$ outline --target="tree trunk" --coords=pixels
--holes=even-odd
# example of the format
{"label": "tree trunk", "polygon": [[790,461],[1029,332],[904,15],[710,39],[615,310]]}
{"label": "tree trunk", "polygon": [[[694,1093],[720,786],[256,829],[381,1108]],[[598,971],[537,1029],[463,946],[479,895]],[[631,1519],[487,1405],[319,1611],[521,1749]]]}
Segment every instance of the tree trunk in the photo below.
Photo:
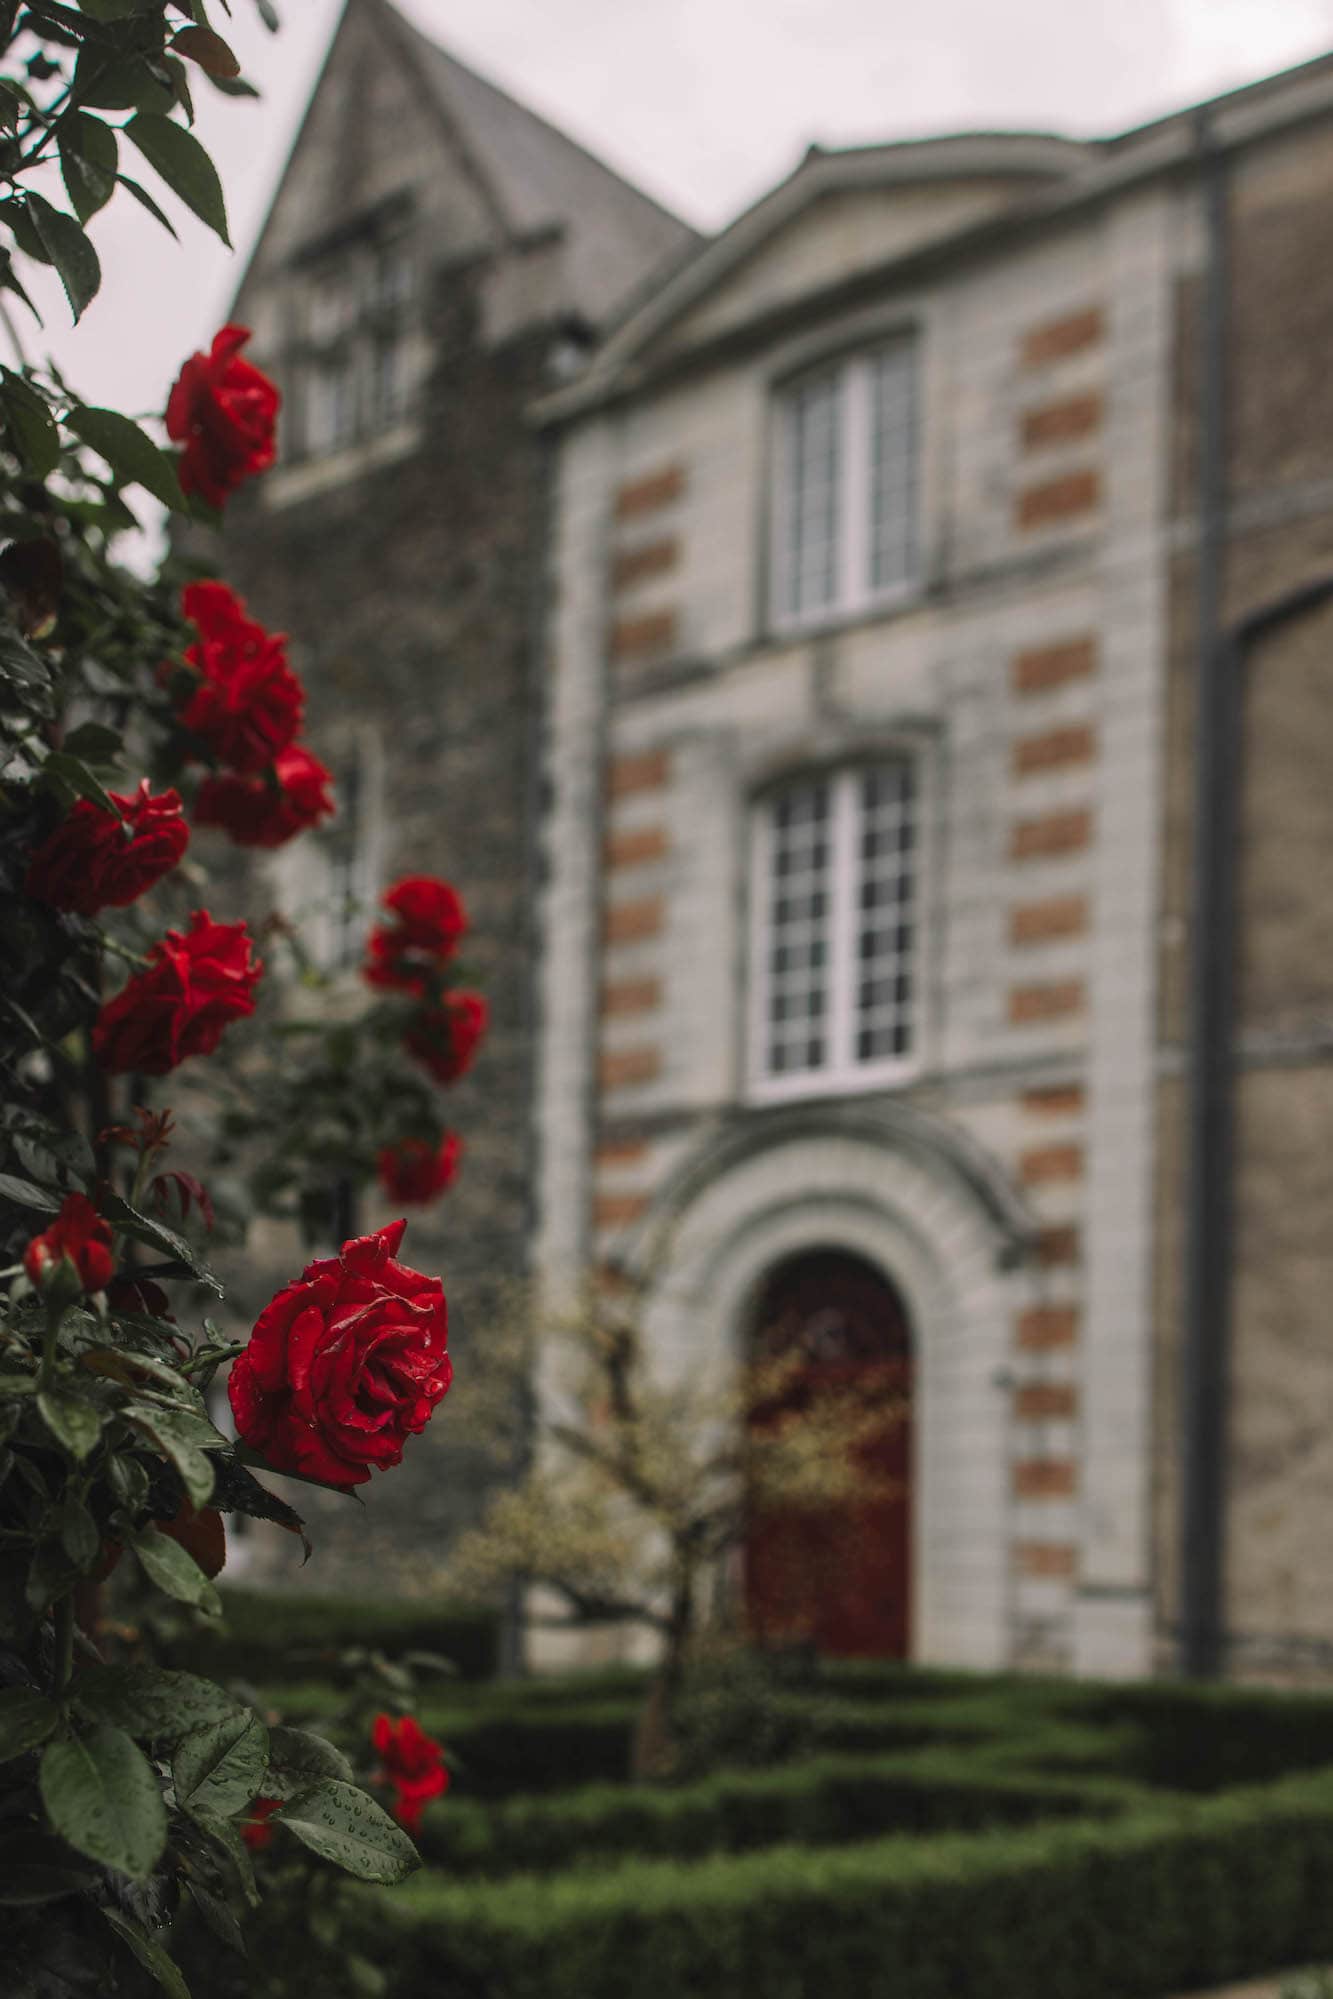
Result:
{"label": "tree trunk", "polygon": [[635,1726],[631,1757],[631,1777],[636,1781],[658,1781],[671,1775],[676,1761],[674,1719],[676,1706],[683,1683],[690,1641],[693,1634],[695,1609],[693,1568],[683,1567],[677,1578],[665,1631],[665,1643],[662,1661]]}

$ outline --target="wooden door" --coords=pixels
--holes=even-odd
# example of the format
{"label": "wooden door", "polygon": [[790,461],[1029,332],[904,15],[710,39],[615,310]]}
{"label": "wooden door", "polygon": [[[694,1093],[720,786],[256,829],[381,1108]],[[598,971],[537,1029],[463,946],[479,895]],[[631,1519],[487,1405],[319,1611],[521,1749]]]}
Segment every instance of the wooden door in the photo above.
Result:
{"label": "wooden door", "polygon": [[[819,1510],[789,1506],[752,1513],[745,1550],[745,1598],[751,1634],[762,1644],[810,1644],[828,1656],[906,1658],[910,1652],[912,1579],[912,1351],[908,1318],[896,1291],[870,1264],[843,1252],[820,1250],[780,1265],[766,1284],[753,1321],[755,1357],[800,1356],[783,1407],[800,1409],[823,1388],[857,1388],[871,1406],[892,1412],[856,1447],[868,1494]],[[771,1408],[755,1420],[773,1420]]]}

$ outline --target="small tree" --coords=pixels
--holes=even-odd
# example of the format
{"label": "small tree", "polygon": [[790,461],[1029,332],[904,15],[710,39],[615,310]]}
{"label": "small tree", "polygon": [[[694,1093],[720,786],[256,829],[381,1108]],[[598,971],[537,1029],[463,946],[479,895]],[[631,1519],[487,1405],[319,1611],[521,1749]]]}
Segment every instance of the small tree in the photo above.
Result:
{"label": "small tree", "polygon": [[563,1607],[551,1617],[566,1628],[627,1621],[657,1635],[661,1657],[636,1738],[635,1767],[644,1776],[670,1769],[675,1714],[710,1583],[721,1583],[752,1522],[770,1512],[820,1511],[883,1496],[886,1483],[874,1464],[876,1449],[902,1414],[899,1386],[891,1375],[869,1370],[845,1385],[808,1388],[808,1356],[797,1347],[771,1358],[670,1374],[649,1350],[637,1288],[619,1284],[613,1291],[591,1286],[576,1309],[543,1327],[538,1314],[519,1305],[504,1332],[488,1335],[488,1366],[470,1386],[465,1419],[470,1435],[489,1433],[512,1455],[518,1440],[505,1423],[506,1412],[525,1406],[514,1385],[534,1382],[526,1401],[528,1466],[516,1485],[496,1497],[479,1527],[461,1537],[448,1568],[449,1581],[467,1593],[492,1594],[517,1584],[551,1593]]}

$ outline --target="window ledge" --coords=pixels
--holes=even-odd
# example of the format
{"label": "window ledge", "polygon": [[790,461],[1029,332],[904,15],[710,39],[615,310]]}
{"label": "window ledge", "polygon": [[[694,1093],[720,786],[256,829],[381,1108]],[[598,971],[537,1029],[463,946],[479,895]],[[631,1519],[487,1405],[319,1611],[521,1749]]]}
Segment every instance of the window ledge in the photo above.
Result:
{"label": "window ledge", "polygon": [[833,1099],[905,1088],[919,1081],[923,1073],[923,1062],[917,1058],[866,1066],[851,1072],[819,1071],[790,1076],[750,1079],[744,1101],[748,1106],[758,1107],[819,1098]]}
{"label": "window ledge", "polygon": [[420,423],[408,418],[371,438],[329,453],[274,469],[260,487],[266,509],[278,510],[357,479],[414,453],[423,440]]}
{"label": "window ledge", "polygon": [[853,627],[884,621],[919,609],[927,603],[931,592],[925,580],[921,579],[853,605],[828,607],[805,615],[772,616],[758,634],[755,643],[757,648],[799,642]]}

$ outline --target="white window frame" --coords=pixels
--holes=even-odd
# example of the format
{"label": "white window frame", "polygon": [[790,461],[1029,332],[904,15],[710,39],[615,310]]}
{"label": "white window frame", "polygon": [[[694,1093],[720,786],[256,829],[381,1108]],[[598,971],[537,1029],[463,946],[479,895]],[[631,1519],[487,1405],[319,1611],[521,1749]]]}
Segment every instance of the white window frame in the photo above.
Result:
{"label": "white window frame", "polygon": [[[772,468],[767,606],[771,628],[780,634],[799,631],[889,609],[914,599],[920,594],[923,497],[922,404],[925,376],[922,342],[916,327],[900,328],[842,355],[813,364],[777,386],[772,401]],[[839,462],[835,588],[830,602],[799,609],[790,608],[790,528],[794,494],[789,413],[793,396],[820,377],[833,377],[839,386],[840,416],[838,439]],[[873,380],[876,361],[886,350],[908,347],[913,363],[914,420],[913,433],[914,501],[912,559],[908,575],[876,588],[871,581],[871,541]]]}
{"label": "white window frame", "polygon": [[[919,1075],[924,1065],[925,994],[927,974],[926,914],[933,870],[930,839],[931,777],[928,758],[918,744],[907,743],[854,763],[800,773],[758,795],[752,802],[750,831],[747,1089],[751,1101],[764,1102],[872,1091],[901,1085]],[[792,1072],[774,1072],[767,1069],[769,1000],[771,995],[769,901],[772,885],[774,810],[787,787],[820,780],[829,784],[831,849],[828,948],[828,1005],[824,1019],[829,1053],[822,1067]],[[857,1029],[859,840],[861,826],[860,783],[866,775],[894,761],[911,762],[915,780],[916,839],[909,1047],[905,1054],[873,1061],[858,1061],[854,1052]]]}

